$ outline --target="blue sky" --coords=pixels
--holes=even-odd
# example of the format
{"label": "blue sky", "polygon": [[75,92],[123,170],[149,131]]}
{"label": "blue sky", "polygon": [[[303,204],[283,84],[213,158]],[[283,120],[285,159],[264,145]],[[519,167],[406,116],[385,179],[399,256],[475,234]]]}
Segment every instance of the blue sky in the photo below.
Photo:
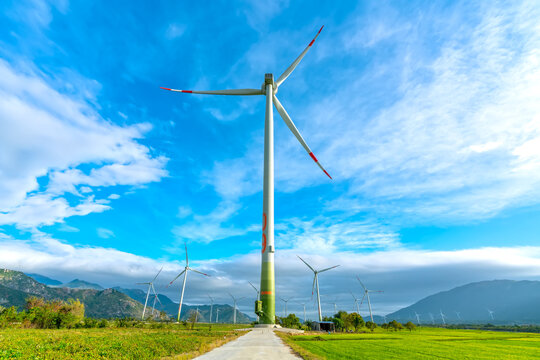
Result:
{"label": "blue sky", "polygon": [[[107,285],[132,286],[164,265],[164,284],[182,265],[184,240],[196,264],[213,275],[211,280],[192,278],[190,302],[203,301],[205,293],[223,294],[230,290],[250,296],[247,280],[258,282],[260,244],[264,97],[213,97],[165,92],[159,86],[186,89],[259,88],[267,71],[278,77],[325,24],[324,29],[305,59],[279,89],[278,97],[317,157],[335,179],[331,182],[313,163],[275,112],[275,201],[278,290],[283,296],[310,297],[311,276],[294,255],[299,253],[320,266],[343,264],[320,283],[326,293],[338,294],[345,308],[351,291],[360,291],[352,278],[356,273],[385,292],[374,309],[382,314],[428,294],[467,282],[497,278],[540,279],[540,49],[539,5],[534,2],[336,2],[241,1],[231,2],[135,2],[3,1],[0,9],[0,266],[52,276],[67,281],[76,276]],[[165,291],[176,300],[176,289]]]}

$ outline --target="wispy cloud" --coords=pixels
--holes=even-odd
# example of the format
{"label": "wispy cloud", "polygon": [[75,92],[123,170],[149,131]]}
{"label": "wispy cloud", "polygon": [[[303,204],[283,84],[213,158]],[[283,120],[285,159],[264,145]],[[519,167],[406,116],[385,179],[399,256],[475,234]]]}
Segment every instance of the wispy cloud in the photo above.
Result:
{"label": "wispy cloud", "polygon": [[[97,199],[91,194],[92,188],[119,185],[139,185],[159,180],[168,174],[164,167],[168,159],[163,156],[154,156],[147,147],[136,142],[151,128],[148,124],[139,124],[127,127],[117,126],[101,118],[94,108],[77,95],[72,97],[56,90],[47,82],[48,78],[36,71],[20,71],[0,59],[0,149],[4,156],[0,160],[0,166],[3,170],[0,175],[0,224],[14,224],[19,227],[36,227],[62,221],[66,217],[104,211],[110,208],[108,199]],[[78,196],[79,201],[68,202],[64,196],[65,192]]]}
{"label": "wispy cloud", "polygon": [[103,239],[107,239],[115,236],[114,232],[112,230],[104,228],[97,228],[96,231],[97,235],[101,238]]}

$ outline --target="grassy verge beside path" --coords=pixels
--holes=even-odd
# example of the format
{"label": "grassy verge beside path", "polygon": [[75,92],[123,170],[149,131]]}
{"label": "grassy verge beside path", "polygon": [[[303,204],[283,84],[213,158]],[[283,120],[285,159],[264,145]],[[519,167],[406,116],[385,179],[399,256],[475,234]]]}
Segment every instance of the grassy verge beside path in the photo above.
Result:
{"label": "grassy verge beside path", "polygon": [[430,328],[419,328],[415,331],[388,332],[379,328],[373,333],[354,334],[340,333],[328,335],[320,334],[309,334],[297,335],[277,334],[296,352],[305,359],[313,360],[324,359],[335,360],[340,359],[433,359],[437,358],[454,359],[514,359],[518,360],[535,359],[540,359],[540,334],[480,331],[476,330],[457,330]]}
{"label": "grassy verge beside path", "polygon": [[163,358],[176,359],[190,359],[236,338],[244,334],[244,331],[233,331],[241,326],[228,325],[220,326],[212,325],[212,331],[208,331],[208,326],[200,326],[190,331],[178,328],[150,329],[133,328],[67,329],[50,330],[40,329],[17,329],[9,328],[0,330],[0,359],[53,359],[57,360],[70,359],[159,359]]}

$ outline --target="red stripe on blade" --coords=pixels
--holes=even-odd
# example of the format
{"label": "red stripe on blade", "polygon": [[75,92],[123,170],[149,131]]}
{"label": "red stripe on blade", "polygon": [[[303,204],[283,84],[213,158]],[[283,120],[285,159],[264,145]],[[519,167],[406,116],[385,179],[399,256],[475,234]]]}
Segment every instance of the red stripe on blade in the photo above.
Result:
{"label": "red stripe on blade", "polygon": [[313,44],[315,40],[314,38],[309,44],[308,47],[311,47]]}
{"label": "red stripe on blade", "polygon": [[319,35],[324,27],[324,24],[320,29],[318,33]]}
{"label": "red stripe on blade", "polygon": [[171,89],[170,88],[160,87],[162,89],[171,91]]}
{"label": "red stripe on blade", "polygon": [[318,162],[317,158],[316,158],[312,152],[309,153],[309,154],[315,162]]}
{"label": "red stripe on blade", "polygon": [[185,90],[181,90],[181,92],[186,93],[193,93],[193,91]]}
{"label": "red stripe on blade", "polygon": [[326,175],[331,179],[333,178],[328,174],[326,170],[323,170]]}

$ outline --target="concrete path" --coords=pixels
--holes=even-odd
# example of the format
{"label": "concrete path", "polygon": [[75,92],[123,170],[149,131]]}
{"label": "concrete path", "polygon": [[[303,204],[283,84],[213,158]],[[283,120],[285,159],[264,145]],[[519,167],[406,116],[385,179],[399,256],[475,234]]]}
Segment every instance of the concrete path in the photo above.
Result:
{"label": "concrete path", "polygon": [[292,359],[297,360],[301,358],[293,354],[288,346],[283,343],[280,338],[275,335],[271,329],[259,329],[255,328],[243,336],[209,352],[196,358],[200,360],[244,359],[270,359],[287,360]]}

